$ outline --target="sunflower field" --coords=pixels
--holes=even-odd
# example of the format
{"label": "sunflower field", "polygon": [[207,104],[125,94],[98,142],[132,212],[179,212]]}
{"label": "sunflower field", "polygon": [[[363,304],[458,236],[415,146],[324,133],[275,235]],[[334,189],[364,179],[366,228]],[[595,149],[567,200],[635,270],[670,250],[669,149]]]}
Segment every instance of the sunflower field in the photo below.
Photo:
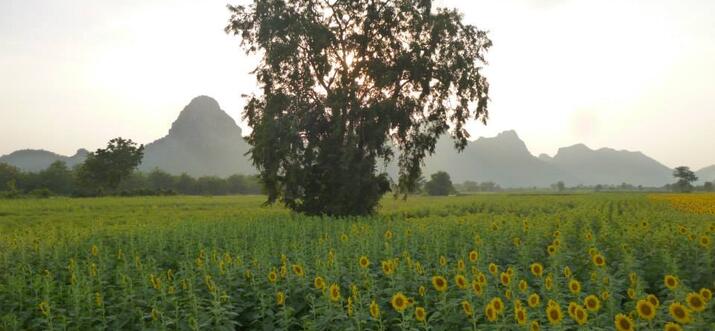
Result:
{"label": "sunflower field", "polygon": [[262,207],[263,197],[180,197],[14,200],[0,200],[0,330],[137,330],[580,330],[715,330],[715,304],[711,297],[715,282],[715,214],[704,212],[713,208],[714,195],[601,194],[527,195],[492,194],[439,198],[411,197],[406,201],[384,198],[379,216],[362,218],[338,219],[300,216],[279,207]]}

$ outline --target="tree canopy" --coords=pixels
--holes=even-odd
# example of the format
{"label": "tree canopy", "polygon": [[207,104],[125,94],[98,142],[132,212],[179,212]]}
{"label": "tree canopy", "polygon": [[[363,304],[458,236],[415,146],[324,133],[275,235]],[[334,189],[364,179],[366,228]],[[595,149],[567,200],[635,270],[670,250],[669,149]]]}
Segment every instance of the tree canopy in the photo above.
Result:
{"label": "tree canopy", "polygon": [[456,192],[450,177],[449,174],[443,171],[440,171],[431,175],[431,179],[425,184],[425,190],[428,195],[435,196],[446,196]]}
{"label": "tree canopy", "polygon": [[130,175],[137,167],[140,163],[143,157],[144,145],[138,145],[130,139],[124,139],[120,137],[109,141],[108,146],[104,149],[98,149],[94,152],[89,153],[85,161],[79,169],[79,176],[82,183],[86,186],[92,189],[105,190],[115,190],[123,179]]}
{"label": "tree canopy", "polygon": [[678,191],[683,192],[688,192],[692,191],[693,187],[692,183],[698,180],[698,178],[693,171],[691,171],[689,167],[683,166],[675,168],[673,175],[678,181],[673,185]]}
{"label": "tree canopy", "polygon": [[485,32],[463,22],[461,14],[452,9],[434,9],[430,0],[255,0],[250,6],[228,6],[232,14],[225,31],[239,36],[246,51],[261,58],[254,72],[262,92],[258,95],[249,96],[244,117],[253,130],[246,140],[251,144],[250,155],[265,185],[269,204],[280,200],[292,209],[310,214],[347,215],[372,213],[381,196],[390,189],[389,177],[379,169],[394,158],[398,158],[399,178],[396,186],[402,193],[414,190],[424,158],[434,152],[437,139],[448,132],[455,140],[455,147],[461,150],[466,146],[469,135],[464,126],[469,119],[487,122],[489,85],[481,70],[486,63],[485,54],[492,43]]}

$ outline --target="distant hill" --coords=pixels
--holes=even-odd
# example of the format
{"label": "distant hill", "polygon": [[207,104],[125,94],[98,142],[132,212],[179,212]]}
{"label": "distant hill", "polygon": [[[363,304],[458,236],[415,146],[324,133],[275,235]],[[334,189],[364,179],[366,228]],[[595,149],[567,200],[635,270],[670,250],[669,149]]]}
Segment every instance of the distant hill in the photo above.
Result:
{"label": "distant hill", "polygon": [[[469,143],[462,153],[457,152],[451,139],[445,137],[439,140],[436,149],[436,154],[426,160],[424,170],[424,177],[441,170],[447,171],[455,183],[470,180],[478,182],[492,181],[504,187],[545,187],[562,180],[569,186],[602,184],[617,185],[625,182],[633,185],[660,186],[673,182],[672,170],[642,153],[604,148],[594,150],[582,144],[561,148],[554,157],[544,154],[534,156],[515,131],[505,131],[494,137],[482,137]],[[250,148],[243,138],[241,129],[231,117],[221,109],[217,101],[207,96],[200,96],[193,99],[179,114],[166,136],[146,145],[145,155],[139,170],[148,171],[158,168],[173,174],[187,173],[193,176],[228,176],[234,174],[255,174],[256,171],[245,154]],[[63,160],[70,166],[83,162],[87,154],[86,150],[81,149],[74,156],[68,157],[42,150],[22,150],[0,157],[0,162],[8,163],[27,171],[38,171],[44,169],[56,160]],[[699,170],[696,174],[703,180],[715,180],[715,165]],[[379,170],[385,169],[394,176],[398,173],[394,162],[385,168],[380,164]]]}
{"label": "distant hill", "polygon": [[64,161],[70,168],[85,161],[88,151],[84,149],[80,149],[72,156],[65,156],[44,150],[34,150],[26,149],[24,150],[19,150],[7,155],[0,156],[0,163],[6,163],[26,171],[37,172],[45,169],[51,164],[56,161]]}
{"label": "distant hill", "polygon": [[173,174],[186,173],[193,176],[204,176],[211,175],[224,177],[235,174],[252,174],[256,172],[245,153],[249,150],[249,146],[243,139],[241,130],[233,119],[221,109],[217,101],[207,96],[200,96],[193,99],[181,112],[166,136],[145,146],[145,156],[139,168],[144,171],[149,171],[158,168]]}
{"label": "distant hill", "polygon": [[711,165],[711,166],[706,167],[697,171],[696,175],[699,179],[700,184],[701,183],[711,181],[715,181],[715,165]]}
{"label": "distant hill", "polygon": [[430,174],[440,170],[447,171],[455,182],[462,182],[466,180],[481,182],[492,181],[504,187],[546,187],[560,180],[568,182],[575,182],[575,178],[538,158],[534,157],[527,148],[525,143],[520,139],[515,131],[505,131],[495,137],[489,138],[482,137],[468,144],[464,151],[459,154],[454,148],[454,144],[450,138],[441,138],[437,146],[435,156],[427,160],[424,172],[426,178]]}
{"label": "distant hill", "polygon": [[575,182],[566,181],[570,185],[577,184],[590,185],[603,184],[616,185],[624,183],[647,186],[661,186],[672,181],[672,170],[664,165],[640,152],[633,152],[623,150],[619,151],[609,148],[604,148],[593,150],[582,144],[572,146],[559,149],[556,155],[548,162],[576,178]]}

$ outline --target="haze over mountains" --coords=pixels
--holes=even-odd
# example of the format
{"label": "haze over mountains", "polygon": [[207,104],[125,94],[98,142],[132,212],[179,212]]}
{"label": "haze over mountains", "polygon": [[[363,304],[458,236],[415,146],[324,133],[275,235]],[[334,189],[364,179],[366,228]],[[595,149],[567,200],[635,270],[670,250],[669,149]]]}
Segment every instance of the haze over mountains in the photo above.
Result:
{"label": "haze over mountains", "polygon": [[[506,131],[488,139],[483,137],[471,142],[462,153],[457,153],[450,138],[441,139],[438,143],[435,155],[428,159],[424,170],[425,176],[440,170],[447,171],[455,183],[470,180],[479,182],[492,181],[504,187],[547,187],[558,181],[563,181],[568,185],[618,185],[625,182],[633,185],[660,186],[673,182],[671,169],[640,152],[620,151],[609,148],[594,150],[582,144],[561,148],[553,157],[543,154],[537,157],[531,154],[525,144],[514,131]],[[252,174],[256,173],[246,153],[250,147],[242,138],[242,130],[230,116],[220,108],[217,101],[205,95],[194,99],[182,110],[166,136],[146,145],[145,155],[139,170],[148,171],[158,168],[173,174],[186,173],[193,176],[228,176],[234,174]],[[87,150],[81,149],[75,155],[69,157],[42,150],[22,150],[0,157],[0,162],[8,163],[26,171],[40,171],[56,160],[64,161],[71,167],[84,161]],[[702,181],[715,179],[715,165],[696,172]],[[389,170],[394,177],[394,165]]]}

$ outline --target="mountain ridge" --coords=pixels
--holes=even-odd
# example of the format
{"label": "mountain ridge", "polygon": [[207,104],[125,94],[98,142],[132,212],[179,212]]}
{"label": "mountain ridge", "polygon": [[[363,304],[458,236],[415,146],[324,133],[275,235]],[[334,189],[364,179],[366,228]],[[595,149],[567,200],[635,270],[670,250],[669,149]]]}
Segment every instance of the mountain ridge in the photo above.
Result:
{"label": "mountain ridge", "polygon": [[[435,154],[427,159],[423,168],[425,176],[438,171],[447,171],[455,182],[470,180],[479,182],[492,181],[504,187],[547,187],[560,180],[571,186],[580,185],[618,185],[624,182],[635,185],[660,186],[672,182],[672,169],[639,151],[618,150],[608,147],[593,149],[582,143],[559,148],[553,156],[547,154],[533,155],[515,130],[506,130],[492,137],[481,137],[469,142],[462,153],[455,151],[453,141],[447,137],[439,138]],[[246,154],[250,147],[244,140],[241,129],[232,117],[222,110],[216,100],[207,96],[195,97],[182,109],[165,136],[145,145],[145,156],[139,168],[142,172],[158,168],[173,174],[186,173],[193,176],[227,176],[238,173],[245,174],[256,174],[255,170]],[[46,150],[18,150],[0,157],[0,162],[5,162],[27,171],[40,171],[56,160],[65,161],[70,167],[83,162],[88,152],[82,148],[72,156],[63,156]],[[698,170],[697,174],[703,180],[715,180],[715,165]],[[396,175],[396,166],[392,164],[386,167],[391,175]]]}

